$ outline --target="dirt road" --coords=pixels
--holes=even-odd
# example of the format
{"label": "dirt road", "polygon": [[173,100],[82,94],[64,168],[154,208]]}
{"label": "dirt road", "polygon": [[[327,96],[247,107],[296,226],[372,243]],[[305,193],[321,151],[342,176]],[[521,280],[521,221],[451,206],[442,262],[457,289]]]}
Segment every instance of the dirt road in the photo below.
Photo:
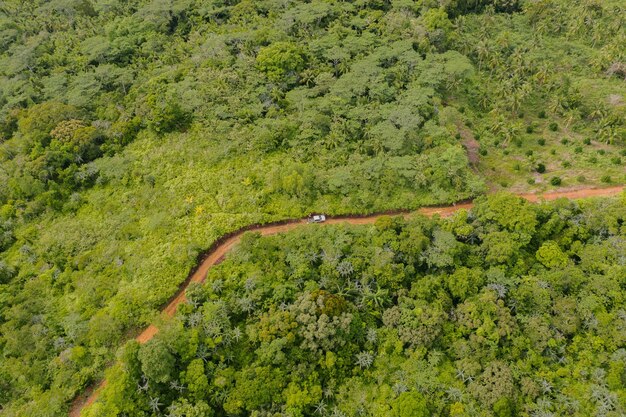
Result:
{"label": "dirt road", "polygon": [[[173,316],[179,304],[185,302],[185,291],[189,284],[195,282],[203,282],[209,269],[216,264],[238,243],[245,232],[251,230],[264,235],[271,235],[289,231],[307,224],[306,220],[295,220],[286,223],[255,227],[240,231],[221,241],[210,250],[204,259],[180,288],[176,296],[172,298],[162,311],[167,317]],[[618,186],[609,188],[558,191],[542,194],[520,194],[521,197],[532,202],[543,200],[549,201],[560,198],[577,199],[592,197],[606,197],[619,195],[626,187]],[[397,213],[407,217],[416,213],[428,216],[439,215],[443,217],[449,216],[461,209],[471,209],[474,203],[468,202],[444,207],[425,207],[413,212],[406,211]],[[94,388],[89,389],[74,401],[70,410],[69,417],[79,417],[82,409],[91,404],[97,399],[100,391],[107,384],[105,379]],[[315,226],[321,226],[344,223],[356,225],[372,224],[386,214],[374,214],[367,216],[362,216],[330,218],[325,222]],[[136,340],[140,343],[144,343],[150,340],[158,331],[157,327],[150,325],[137,336]]]}

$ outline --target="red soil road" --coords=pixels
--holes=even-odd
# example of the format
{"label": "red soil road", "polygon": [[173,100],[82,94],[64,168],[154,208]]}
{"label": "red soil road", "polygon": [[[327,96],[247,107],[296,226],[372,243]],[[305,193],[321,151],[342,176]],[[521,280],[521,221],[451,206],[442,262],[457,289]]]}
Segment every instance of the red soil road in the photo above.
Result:
{"label": "red soil road", "polygon": [[[177,295],[163,308],[162,312],[167,317],[172,317],[180,304],[186,302],[185,289],[193,282],[200,283],[204,281],[210,268],[220,262],[227,253],[240,241],[242,235],[247,231],[241,231],[226,240],[212,251],[207,256],[191,276],[181,287]],[[615,196],[624,191],[625,186],[617,186],[608,188],[568,190],[558,191],[542,194],[520,194],[519,196],[531,202],[555,200],[559,198],[576,199],[595,197],[606,197]],[[95,388],[90,388],[73,402],[69,415],[71,417],[79,417],[82,410],[93,403],[98,397],[100,392],[106,385],[106,380],[102,380]],[[408,217],[415,213],[429,216],[438,215],[442,217],[447,217],[461,209],[469,209],[473,207],[472,201],[449,206],[441,207],[425,207],[413,212],[402,212],[398,214]],[[356,217],[331,218],[316,226],[320,226],[347,223],[353,225],[373,224],[378,219],[387,214],[373,214],[368,216]],[[262,226],[251,230],[265,236],[286,232],[307,224],[307,220],[297,220],[285,224]],[[151,324],[137,336],[136,340],[142,344],[152,339],[159,329]]]}

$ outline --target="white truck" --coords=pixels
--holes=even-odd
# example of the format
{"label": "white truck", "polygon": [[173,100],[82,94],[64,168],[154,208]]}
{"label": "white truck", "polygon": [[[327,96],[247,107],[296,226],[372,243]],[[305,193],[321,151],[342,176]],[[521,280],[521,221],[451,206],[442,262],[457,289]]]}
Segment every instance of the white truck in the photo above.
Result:
{"label": "white truck", "polygon": [[324,214],[321,214],[317,215],[310,215],[308,218],[308,222],[311,223],[321,223],[325,221],[326,221],[326,217]]}

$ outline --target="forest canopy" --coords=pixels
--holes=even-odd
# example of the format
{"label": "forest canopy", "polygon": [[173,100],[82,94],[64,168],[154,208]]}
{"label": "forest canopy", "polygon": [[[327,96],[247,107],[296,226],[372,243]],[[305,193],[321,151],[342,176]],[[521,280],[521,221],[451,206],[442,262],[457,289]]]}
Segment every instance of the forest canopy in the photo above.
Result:
{"label": "forest canopy", "polygon": [[[459,202],[501,189],[516,193],[626,183],[626,73],[624,5],[622,0],[346,0],[0,0],[0,414],[8,416],[65,416],[73,398],[102,377],[121,345],[138,329],[154,321],[160,306],[173,296],[200,254],[223,235],[250,225],[303,217],[310,213],[361,214]],[[529,209],[505,199],[493,211],[504,227],[481,237],[483,266],[527,259],[517,252],[531,244],[533,265],[547,269],[571,265],[580,255],[558,239],[535,235],[543,223]],[[163,356],[163,369],[132,372],[126,382],[143,375],[160,385],[194,360],[155,340],[154,351],[128,350],[126,363],[136,365]],[[438,232],[430,237],[428,268],[450,268],[462,247],[449,233]],[[200,395],[177,398],[168,390],[159,401],[181,402],[182,409],[198,406],[200,415],[224,409]],[[618,235],[619,228],[610,217],[595,217],[583,243]],[[442,410],[428,393],[398,399],[397,413],[421,403],[429,410]],[[503,407],[521,411],[530,399],[516,395]],[[293,386],[293,407],[311,412]],[[275,370],[259,367],[259,381],[273,380]],[[201,364],[196,360],[190,373],[202,383]],[[228,408],[240,412],[250,405],[243,401]],[[151,413],[141,398],[136,413]]]}

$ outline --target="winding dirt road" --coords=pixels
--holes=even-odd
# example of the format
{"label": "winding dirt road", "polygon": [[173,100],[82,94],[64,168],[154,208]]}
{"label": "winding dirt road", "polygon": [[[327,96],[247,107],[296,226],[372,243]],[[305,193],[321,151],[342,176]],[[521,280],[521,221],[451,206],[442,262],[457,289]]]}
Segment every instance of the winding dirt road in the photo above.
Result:
{"label": "winding dirt road", "polygon": [[[264,226],[254,227],[239,231],[224,239],[219,241],[209,250],[201,263],[195,268],[186,281],[182,284],[177,293],[161,311],[167,317],[172,317],[175,313],[179,304],[185,302],[185,291],[191,283],[200,283],[204,281],[210,268],[215,265],[240,241],[243,234],[248,231],[254,231],[266,236],[286,232],[307,224],[307,220],[294,220],[281,224],[271,224]],[[572,191],[558,191],[542,194],[520,194],[519,196],[531,202],[555,200],[559,198],[576,199],[595,197],[606,197],[615,196],[624,191],[625,186],[618,186],[609,188],[570,190]],[[392,214],[401,215],[408,217],[414,214],[420,214],[428,216],[439,215],[446,218],[460,209],[469,209],[473,207],[472,201],[449,206],[441,207],[425,207],[413,212],[407,211],[400,211]],[[106,384],[105,379],[94,387],[88,388],[84,394],[76,398],[71,407],[69,417],[79,417],[82,410],[94,402],[98,398],[99,393]],[[345,223],[356,225],[373,224],[381,217],[389,214],[373,214],[366,216],[352,216],[331,218],[326,221],[315,226],[321,226]],[[140,343],[145,343],[154,337],[158,330],[154,325],[150,325],[137,336],[136,340]]]}

